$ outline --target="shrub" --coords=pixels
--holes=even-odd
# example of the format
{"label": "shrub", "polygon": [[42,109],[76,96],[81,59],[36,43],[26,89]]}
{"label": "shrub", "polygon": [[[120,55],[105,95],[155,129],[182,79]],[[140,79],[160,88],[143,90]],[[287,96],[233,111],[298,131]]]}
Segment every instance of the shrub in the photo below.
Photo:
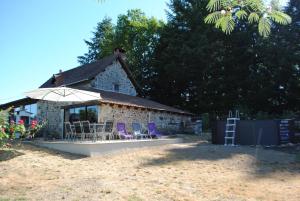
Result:
{"label": "shrub", "polygon": [[16,133],[20,133],[20,137],[23,138],[34,138],[36,133],[40,131],[46,124],[46,122],[45,121],[38,123],[37,120],[32,120],[30,126],[26,129],[25,125],[23,120],[18,121],[17,123],[13,121],[13,120],[9,122],[9,115],[11,108],[9,108],[5,110],[0,110],[0,147],[2,147],[9,138],[14,139],[16,135]]}
{"label": "shrub", "polygon": [[43,121],[39,123],[38,122],[37,120],[33,120],[32,119],[31,124],[26,133],[26,137],[33,138],[34,138],[37,133],[43,128],[44,128],[47,122],[45,121]]}
{"label": "shrub", "polygon": [[5,140],[9,138],[9,134],[7,132],[8,126],[9,128],[8,120],[10,108],[6,110],[0,110],[0,147],[4,145],[5,141]]}

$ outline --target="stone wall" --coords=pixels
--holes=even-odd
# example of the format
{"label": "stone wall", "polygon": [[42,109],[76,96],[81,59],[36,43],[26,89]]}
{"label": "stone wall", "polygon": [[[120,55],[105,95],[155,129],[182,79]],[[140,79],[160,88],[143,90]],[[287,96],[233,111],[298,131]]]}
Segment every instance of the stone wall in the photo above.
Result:
{"label": "stone wall", "polygon": [[[132,123],[137,122],[141,124],[146,131],[147,127],[147,122],[155,122],[159,130],[163,133],[178,133],[182,132],[182,127],[190,123],[191,117],[189,116],[173,114],[174,113],[160,112],[147,110],[139,108],[128,107],[124,106],[120,107],[116,105],[101,104],[99,108],[99,117],[98,115],[99,122],[103,122],[107,120],[114,120],[115,123],[120,122],[124,122],[128,131],[132,133]],[[71,103],[66,103],[43,101],[39,101],[37,104],[37,114],[38,120],[47,120],[47,126],[45,131],[49,137],[49,135],[58,137],[62,135],[64,118],[63,110],[60,108],[63,106],[73,104]],[[114,129],[117,128],[115,124]]]}
{"label": "stone wall", "polygon": [[176,133],[180,133],[183,125],[183,127],[191,121],[191,117],[183,115],[179,115],[165,112],[160,112],[145,110],[138,108],[129,108],[125,106],[121,107],[115,105],[113,106],[106,104],[102,104],[100,107],[100,121],[110,120],[114,120],[115,123],[120,122],[124,122],[128,131],[132,131],[131,124],[134,122],[138,122],[142,124],[145,129],[147,128],[147,122],[155,122],[158,128],[164,133],[169,132]]}
{"label": "stone wall", "polygon": [[106,68],[105,71],[96,76],[94,80],[91,82],[91,86],[97,89],[109,91],[114,91],[114,84],[118,84],[119,86],[119,92],[122,93],[134,96],[138,95],[135,89],[135,88],[128,77],[126,73],[119,62],[117,61],[111,65]]}
{"label": "stone wall", "polygon": [[47,134],[51,134],[53,136],[61,136],[63,128],[63,121],[64,116],[63,115],[63,110],[61,109],[61,105],[62,106],[73,104],[70,102],[58,102],[42,101],[38,101],[37,104],[37,117],[39,121],[47,120],[47,125],[45,130],[44,130]]}

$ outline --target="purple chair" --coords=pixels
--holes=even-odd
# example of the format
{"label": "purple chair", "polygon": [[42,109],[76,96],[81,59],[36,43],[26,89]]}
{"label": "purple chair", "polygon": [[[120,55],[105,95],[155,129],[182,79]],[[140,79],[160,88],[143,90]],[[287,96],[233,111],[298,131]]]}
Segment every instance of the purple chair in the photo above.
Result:
{"label": "purple chair", "polygon": [[148,123],[148,134],[152,137],[154,137],[158,138],[162,136],[160,132],[158,131],[156,126],[155,123]]}
{"label": "purple chair", "polygon": [[126,123],[117,123],[117,130],[118,134],[120,137],[120,139],[133,139],[133,135],[132,135],[126,131],[125,124]]}

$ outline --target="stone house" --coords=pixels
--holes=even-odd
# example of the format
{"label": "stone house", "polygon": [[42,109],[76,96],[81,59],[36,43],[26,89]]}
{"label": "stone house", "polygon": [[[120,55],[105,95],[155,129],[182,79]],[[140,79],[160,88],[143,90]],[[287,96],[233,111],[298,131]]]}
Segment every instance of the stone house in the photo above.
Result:
{"label": "stone house", "polygon": [[20,105],[36,103],[37,111],[36,117],[40,120],[47,119],[48,123],[48,132],[63,133],[63,122],[69,121],[72,122],[82,120],[88,120],[91,122],[103,122],[106,120],[114,120],[114,122],[122,122],[126,123],[126,127],[130,130],[132,122],[138,122],[145,125],[149,122],[155,122],[160,129],[171,130],[174,132],[179,132],[183,125],[188,124],[191,120],[192,114],[188,112],[168,106],[140,97],[140,90],[129,69],[125,62],[125,58],[123,53],[117,51],[112,55],[92,63],[83,65],[54,75],[39,87],[43,88],[65,86],[101,93],[102,100],[96,101],[84,102],[79,104],[69,102],[65,103],[34,100],[27,98],[2,105],[2,108],[14,105]]}

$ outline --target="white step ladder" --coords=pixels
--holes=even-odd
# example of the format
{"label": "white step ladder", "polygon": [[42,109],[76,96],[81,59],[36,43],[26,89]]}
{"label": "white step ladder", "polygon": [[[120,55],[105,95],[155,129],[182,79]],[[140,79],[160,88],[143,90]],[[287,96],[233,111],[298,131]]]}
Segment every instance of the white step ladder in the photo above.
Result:
{"label": "white step ladder", "polygon": [[233,117],[232,112],[233,111],[229,111],[229,114],[227,119],[225,133],[225,137],[224,141],[225,141],[224,145],[227,146],[233,146],[235,145],[236,127],[237,121],[241,120],[240,119],[239,117],[239,113],[240,112],[236,111],[235,117]]}

